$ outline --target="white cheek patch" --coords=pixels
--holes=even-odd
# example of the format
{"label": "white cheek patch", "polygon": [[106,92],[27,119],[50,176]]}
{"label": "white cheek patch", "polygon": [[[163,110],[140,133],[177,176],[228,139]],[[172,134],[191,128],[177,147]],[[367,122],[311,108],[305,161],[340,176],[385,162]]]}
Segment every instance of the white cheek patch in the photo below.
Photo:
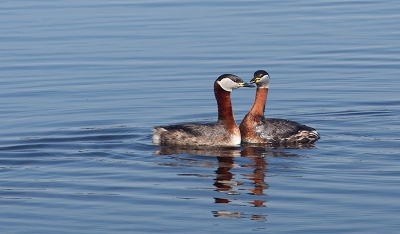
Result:
{"label": "white cheek patch", "polygon": [[222,80],[217,82],[224,90],[230,92],[234,89],[239,88],[239,85],[235,82],[228,78],[223,78]]}
{"label": "white cheek patch", "polygon": [[265,76],[261,77],[260,82],[258,83],[260,83],[262,88],[269,88],[270,81],[270,77],[267,75],[263,75]]}

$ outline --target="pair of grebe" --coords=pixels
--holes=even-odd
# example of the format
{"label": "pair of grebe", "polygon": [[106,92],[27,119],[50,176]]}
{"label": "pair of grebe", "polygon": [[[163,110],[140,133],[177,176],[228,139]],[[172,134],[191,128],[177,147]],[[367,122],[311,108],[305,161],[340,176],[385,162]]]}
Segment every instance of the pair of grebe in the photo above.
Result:
{"label": "pair of grebe", "polygon": [[245,117],[239,127],[235,120],[230,95],[233,90],[242,87],[255,87],[233,74],[225,74],[218,77],[214,84],[214,92],[218,107],[218,120],[216,124],[186,124],[163,126],[158,126],[154,128],[153,143],[157,145],[180,146],[237,146],[241,143],[255,144],[260,144],[270,143],[274,144],[287,143],[315,143],[319,138],[319,134],[315,129],[289,120],[273,118],[265,118],[264,113],[268,92],[270,79],[269,74],[263,70],[259,70],[254,73],[254,78],[249,82],[257,84],[257,89],[255,102],[251,110]]}

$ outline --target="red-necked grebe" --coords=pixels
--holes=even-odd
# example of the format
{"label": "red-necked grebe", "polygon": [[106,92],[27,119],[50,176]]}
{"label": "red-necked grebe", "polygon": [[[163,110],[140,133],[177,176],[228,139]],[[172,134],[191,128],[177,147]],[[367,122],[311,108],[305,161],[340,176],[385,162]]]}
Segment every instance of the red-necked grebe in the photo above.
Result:
{"label": "red-necked grebe", "polygon": [[265,70],[259,70],[254,73],[254,77],[249,83],[256,83],[257,87],[255,102],[252,108],[244,118],[240,126],[241,135],[243,143],[315,143],[320,137],[317,131],[313,128],[290,120],[274,118],[265,118],[264,116],[265,106],[267,98],[270,81],[270,76]]}
{"label": "red-necked grebe", "polygon": [[238,146],[241,142],[241,136],[239,128],[235,120],[231,100],[231,94],[232,90],[242,87],[254,87],[253,85],[246,83],[238,76],[231,74],[225,74],[218,77],[214,83],[214,92],[218,107],[218,120],[216,124],[184,124],[165,126],[158,126],[154,127],[153,143],[156,145],[183,146]]}

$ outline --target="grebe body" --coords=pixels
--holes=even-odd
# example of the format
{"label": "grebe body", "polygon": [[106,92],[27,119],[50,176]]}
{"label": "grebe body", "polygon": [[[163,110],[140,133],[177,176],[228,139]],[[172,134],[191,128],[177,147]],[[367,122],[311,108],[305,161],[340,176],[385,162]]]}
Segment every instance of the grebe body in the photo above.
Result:
{"label": "grebe body", "polygon": [[274,118],[264,118],[265,105],[268,93],[270,80],[269,74],[263,70],[259,70],[254,73],[254,77],[250,83],[256,83],[257,87],[255,102],[252,108],[244,118],[240,126],[241,135],[243,143],[315,143],[320,137],[317,131],[313,128],[290,120]]}
{"label": "grebe body", "polygon": [[242,87],[254,87],[253,85],[246,83],[238,76],[231,74],[225,74],[218,77],[214,84],[214,92],[218,107],[218,120],[216,124],[186,124],[163,126],[158,126],[154,127],[153,143],[156,145],[181,146],[238,146],[241,142],[241,136],[239,128],[235,120],[231,100],[231,94],[232,90]]}

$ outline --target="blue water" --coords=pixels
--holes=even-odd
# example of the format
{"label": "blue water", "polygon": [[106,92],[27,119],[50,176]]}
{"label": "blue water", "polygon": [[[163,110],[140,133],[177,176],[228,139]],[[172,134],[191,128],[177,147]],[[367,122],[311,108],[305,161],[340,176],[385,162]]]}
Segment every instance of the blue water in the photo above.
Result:
{"label": "blue water", "polygon": [[[400,6],[396,1],[239,1],[103,1],[4,1],[0,8],[0,222],[2,233],[280,233],[398,233],[400,212],[400,95],[400,46],[399,42]],[[152,146],[152,126],[188,122],[215,122],[217,110],[212,88],[214,80],[223,73],[234,73],[249,82],[254,70],[266,69],[272,78],[265,116],[291,119],[316,128],[322,137],[313,148],[281,149],[243,147],[215,150],[204,149],[186,150]],[[232,93],[235,116],[239,123],[253,103],[255,90],[242,88]]]}

